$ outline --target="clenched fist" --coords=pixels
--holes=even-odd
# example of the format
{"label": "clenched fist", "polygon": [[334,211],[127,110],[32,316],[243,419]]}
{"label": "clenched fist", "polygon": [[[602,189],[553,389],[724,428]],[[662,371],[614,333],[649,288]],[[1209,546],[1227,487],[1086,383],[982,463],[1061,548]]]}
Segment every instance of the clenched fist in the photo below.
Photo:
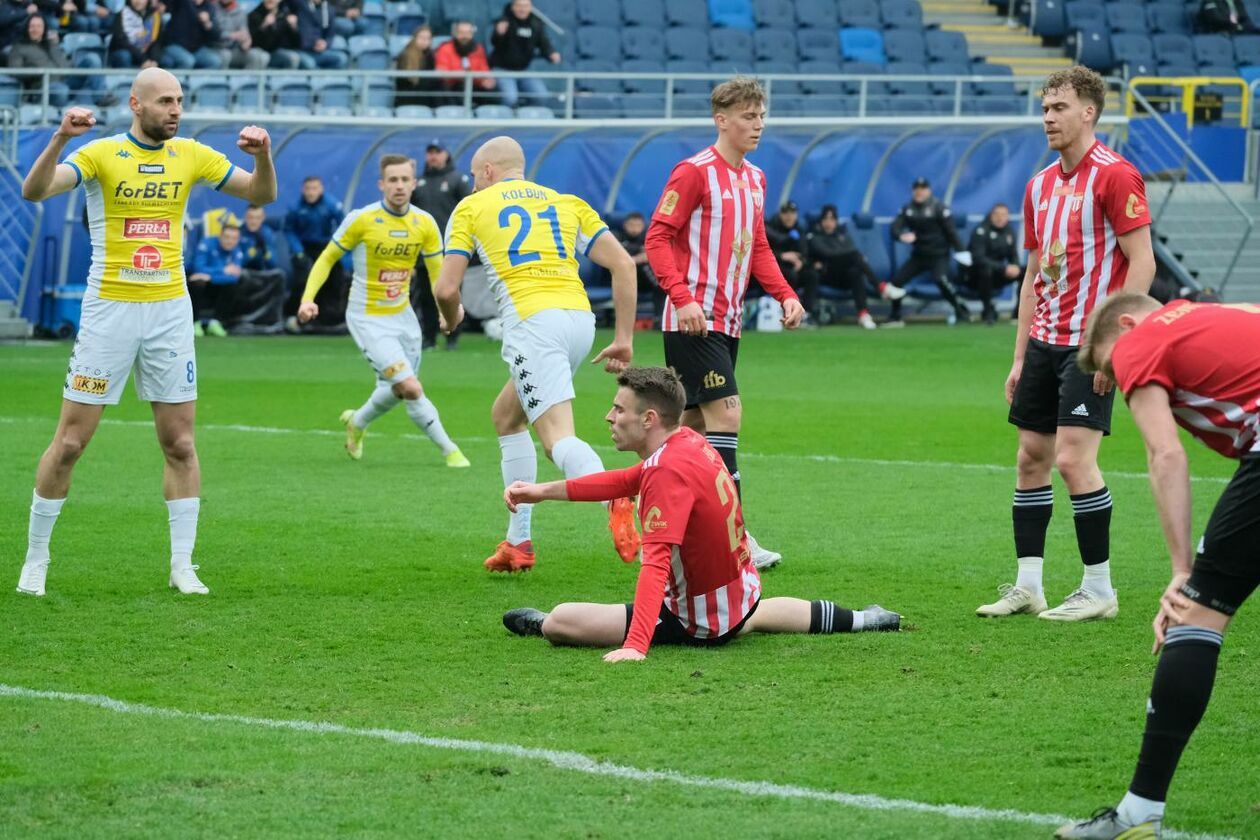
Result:
{"label": "clenched fist", "polygon": [[244,127],[241,131],[237,142],[238,148],[250,155],[256,157],[270,152],[271,142],[268,132],[260,127],[251,125]]}

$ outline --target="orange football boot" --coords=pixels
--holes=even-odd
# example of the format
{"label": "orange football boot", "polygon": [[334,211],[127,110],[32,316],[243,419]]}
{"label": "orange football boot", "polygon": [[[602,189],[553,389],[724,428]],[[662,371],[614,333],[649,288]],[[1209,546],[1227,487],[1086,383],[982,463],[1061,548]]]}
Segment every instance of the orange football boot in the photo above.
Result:
{"label": "orange football boot", "polygon": [[532,542],[528,540],[515,546],[504,540],[496,548],[494,554],[485,560],[483,565],[488,570],[494,572],[517,572],[530,570],[535,564],[535,554],[532,546]]}
{"label": "orange football boot", "polygon": [[627,497],[611,501],[608,506],[609,526],[617,553],[624,562],[633,562],[638,558],[641,545],[641,538],[635,526],[635,504],[633,499]]}

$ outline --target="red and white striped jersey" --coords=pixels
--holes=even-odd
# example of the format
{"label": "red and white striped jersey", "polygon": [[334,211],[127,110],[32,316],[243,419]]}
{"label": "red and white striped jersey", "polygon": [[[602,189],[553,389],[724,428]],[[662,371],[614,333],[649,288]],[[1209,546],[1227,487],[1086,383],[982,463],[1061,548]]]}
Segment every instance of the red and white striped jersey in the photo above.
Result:
{"label": "red and white striped jersey", "polygon": [[1127,398],[1135,389],[1152,383],[1168,391],[1175,421],[1210,448],[1227,457],[1238,458],[1249,454],[1260,455],[1260,304],[1213,305],[1176,300],[1153,313],[1117,340],[1111,358],[1118,386]]}
{"label": "red and white striped jersey", "polygon": [[675,166],[653,217],[644,248],[661,287],[670,295],[663,312],[662,328],[666,331],[677,331],[676,309],[694,301],[703,308],[709,329],[738,338],[742,325],[743,302],[750,276],[780,302],[796,296],[784,278],[766,238],[764,223],[766,185],[764,172],[746,159],[738,169],[731,166],[712,146]]}
{"label": "red and white striped jersey", "polygon": [[1029,336],[1052,345],[1079,346],[1089,313],[1108,294],[1122,289],[1127,276],[1128,260],[1118,246],[1116,238],[1151,223],[1146,198],[1144,181],[1135,167],[1100,142],[1096,142],[1071,172],[1063,173],[1059,160],[1039,173],[1027,185],[1024,203],[1025,247],[1040,251],[1040,270],[1035,279],[1033,290],[1037,300]]}

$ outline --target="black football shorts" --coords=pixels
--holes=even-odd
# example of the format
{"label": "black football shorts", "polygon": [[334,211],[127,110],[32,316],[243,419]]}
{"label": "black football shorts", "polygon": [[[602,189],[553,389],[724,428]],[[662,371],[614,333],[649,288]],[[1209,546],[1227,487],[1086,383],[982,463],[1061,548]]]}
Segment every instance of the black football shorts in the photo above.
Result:
{"label": "black football shorts", "polygon": [[1102,397],[1093,392],[1093,375],[1084,373],[1077,365],[1078,348],[1057,346],[1029,339],[1021,375],[1016,387],[1008,418],[1010,423],[1022,429],[1053,435],[1058,427],[1073,426],[1096,429],[1109,436],[1115,388]]}
{"label": "black football shorts", "polygon": [[739,394],[735,373],[739,339],[713,331],[702,337],[667,330],[663,333],[665,362],[679,377],[686,393],[686,408],[694,408],[702,404]]}
{"label": "black football shorts", "polygon": [[1243,459],[1212,512],[1189,579],[1181,591],[1191,600],[1228,615],[1233,615],[1260,583],[1260,455],[1254,455]]}

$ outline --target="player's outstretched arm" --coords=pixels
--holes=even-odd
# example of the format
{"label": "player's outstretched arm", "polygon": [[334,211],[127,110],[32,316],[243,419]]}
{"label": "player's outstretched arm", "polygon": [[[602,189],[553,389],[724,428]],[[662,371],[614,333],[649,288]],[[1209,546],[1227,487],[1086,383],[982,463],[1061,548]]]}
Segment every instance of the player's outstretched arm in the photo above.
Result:
{"label": "player's outstretched arm", "polygon": [[463,318],[463,309],[460,300],[460,288],[470,259],[462,254],[448,253],[443,260],[437,282],[433,287],[433,294],[439,309],[440,327],[443,332],[448,334],[455,329]]}
{"label": "player's outstretched arm", "polygon": [[615,319],[615,334],[613,342],[605,348],[593,359],[592,363],[605,362],[605,372],[618,373],[630,366],[633,356],[633,331],[637,305],[637,269],[633,259],[612,235],[603,235],[596,238],[587,255],[597,264],[612,272],[612,284]]}
{"label": "player's outstretched arm", "polygon": [[259,205],[268,204],[275,200],[278,192],[276,176],[271,155],[271,142],[268,132],[260,127],[251,125],[242,128],[237,141],[238,148],[255,158],[255,167],[253,172],[246,172],[238,168],[234,171],[222,189],[223,192]]}
{"label": "player's outstretched arm", "polygon": [[536,504],[545,501],[569,501],[564,480],[540,484],[515,481],[504,490],[505,503],[510,512],[516,513],[519,505],[524,504]]}
{"label": "player's outstretched arm", "polygon": [[22,196],[29,201],[40,201],[73,189],[79,182],[80,176],[74,167],[58,162],[62,152],[70,139],[83,135],[97,123],[90,108],[71,107],[65,111],[61,123],[23,181]]}
{"label": "player's outstretched arm", "polygon": [[319,308],[315,301],[316,296],[329,277],[332,269],[344,252],[333,240],[324,249],[308,274],[300,305],[297,313],[299,321],[306,323],[319,316]]}

